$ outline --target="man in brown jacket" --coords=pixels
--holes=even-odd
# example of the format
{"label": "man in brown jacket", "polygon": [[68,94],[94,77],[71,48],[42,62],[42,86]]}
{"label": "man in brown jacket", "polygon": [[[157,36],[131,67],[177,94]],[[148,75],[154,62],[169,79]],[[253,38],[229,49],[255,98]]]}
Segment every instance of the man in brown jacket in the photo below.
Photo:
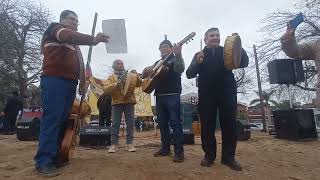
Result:
{"label": "man in brown jacket", "polygon": [[[291,27],[289,22],[285,34],[281,37],[281,41],[282,49],[286,55],[292,58],[298,59],[309,60],[314,60],[315,64],[317,70],[320,70],[320,39],[312,40],[308,42],[301,44],[297,44],[295,36],[295,28]],[[313,103],[317,106],[320,107],[320,73],[317,73],[316,95],[316,98]]]}
{"label": "man in brown jacket", "polygon": [[42,176],[55,176],[59,174],[59,172],[57,168],[67,164],[67,162],[58,162],[59,148],[63,139],[65,122],[67,121],[75,98],[78,79],[80,80],[79,90],[80,94],[84,94],[85,88],[85,78],[83,61],[79,45],[96,45],[101,42],[108,42],[108,36],[102,33],[98,33],[95,37],[77,32],[78,22],[78,17],[76,13],[70,10],[66,10],[61,13],[59,23],[51,23],[50,25],[43,35],[41,47],[44,56],[42,70],[41,80],[40,84],[41,88],[43,108],[44,113],[41,121],[40,130],[38,151],[35,157],[36,165],[35,163],[36,169]]}
{"label": "man in brown jacket", "polygon": [[[126,82],[128,71],[124,69],[123,60],[118,59],[113,62],[113,67],[114,73],[108,77],[106,82],[105,91],[109,94],[111,94],[112,100],[112,110],[111,114],[112,118],[111,146],[108,151],[110,153],[115,153],[118,149],[118,138],[120,125],[123,112],[125,116],[127,135],[126,145],[127,143],[126,149],[130,152],[134,152],[136,150],[133,144],[134,122],[134,104],[136,104],[136,100],[133,92],[132,96],[124,96],[121,92]],[[137,75],[137,80],[135,86],[137,87],[141,86],[142,82],[141,78]],[[138,73],[134,70],[131,70],[132,73]]]}

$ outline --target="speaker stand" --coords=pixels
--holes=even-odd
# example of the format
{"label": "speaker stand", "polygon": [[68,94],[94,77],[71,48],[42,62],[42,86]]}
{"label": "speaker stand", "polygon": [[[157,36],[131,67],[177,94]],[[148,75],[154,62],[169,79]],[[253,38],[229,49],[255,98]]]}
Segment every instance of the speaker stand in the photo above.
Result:
{"label": "speaker stand", "polygon": [[287,84],[288,93],[289,97],[290,109],[293,109],[292,100],[292,96],[290,86],[291,85]]}

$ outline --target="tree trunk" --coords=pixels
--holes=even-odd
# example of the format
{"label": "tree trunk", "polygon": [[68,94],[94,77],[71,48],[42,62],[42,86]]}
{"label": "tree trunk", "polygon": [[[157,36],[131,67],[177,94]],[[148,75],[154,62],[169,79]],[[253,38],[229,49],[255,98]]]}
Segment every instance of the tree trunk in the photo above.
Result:
{"label": "tree trunk", "polygon": [[[263,123],[263,132],[267,132],[266,122],[266,118],[261,119],[264,121],[262,121]],[[265,117],[265,114],[261,115],[264,117]],[[265,109],[264,111],[261,113],[265,113]],[[265,106],[263,105],[264,110],[265,108]]]}
{"label": "tree trunk", "polygon": [[18,67],[18,72],[17,70],[18,77],[18,81],[17,83],[19,87],[20,95],[23,106],[24,107],[28,107],[28,103],[27,98],[28,98],[27,91],[27,81],[26,77],[27,77],[26,73],[23,68],[23,55],[22,57],[19,51],[17,51],[20,55],[17,63]]}
{"label": "tree trunk", "polygon": [[18,86],[19,84],[19,89],[20,93],[19,93],[21,98],[22,104],[23,102],[23,107],[27,107],[28,105],[27,87],[27,83],[25,79],[20,77],[17,79],[19,79]]}
{"label": "tree trunk", "polygon": [[268,120],[267,125],[271,125],[272,124],[271,115],[270,109],[271,109],[268,103],[267,105],[267,111],[268,115],[267,113],[268,117]]}

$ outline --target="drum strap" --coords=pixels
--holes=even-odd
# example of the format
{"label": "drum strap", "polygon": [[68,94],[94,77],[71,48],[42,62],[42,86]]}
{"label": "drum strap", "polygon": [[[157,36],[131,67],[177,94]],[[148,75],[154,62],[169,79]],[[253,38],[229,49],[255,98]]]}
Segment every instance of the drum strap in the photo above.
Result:
{"label": "drum strap", "polygon": [[119,85],[120,85],[121,89],[123,88],[126,82],[128,71],[114,71],[115,75],[117,76]]}

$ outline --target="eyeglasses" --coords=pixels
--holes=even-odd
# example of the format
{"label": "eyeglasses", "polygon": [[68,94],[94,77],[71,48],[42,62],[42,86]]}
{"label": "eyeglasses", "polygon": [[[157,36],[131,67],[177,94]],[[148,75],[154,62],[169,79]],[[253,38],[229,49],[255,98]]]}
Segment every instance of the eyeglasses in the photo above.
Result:
{"label": "eyeglasses", "polygon": [[79,25],[81,24],[77,21],[79,20],[73,17],[69,16],[65,18],[68,19],[77,24],[78,25]]}
{"label": "eyeglasses", "polygon": [[166,49],[171,48],[171,46],[167,45],[162,45],[158,48],[161,49]]}

